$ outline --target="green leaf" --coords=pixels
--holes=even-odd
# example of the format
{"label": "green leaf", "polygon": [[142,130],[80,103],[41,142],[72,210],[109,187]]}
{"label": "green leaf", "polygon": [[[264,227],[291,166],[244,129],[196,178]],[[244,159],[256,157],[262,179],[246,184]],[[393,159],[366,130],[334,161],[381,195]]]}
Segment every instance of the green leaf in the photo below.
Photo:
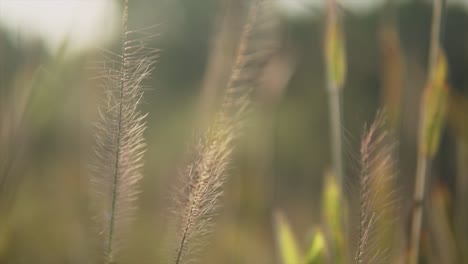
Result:
{"label": "green leaf", "polygon": [[326,253],[326,247],[325,238],[323,233],[321,229],[317,229],[312,241],[311,246],[310,246],[305,259],[305,264],[321,264],[326,263],[325,255]]}
{"label": "green leaf", "polygon": [[341,210],[340,205],[340,190],[336,178],[333,174],[329,173],[325,177],[325,182],[323,198],[323,207],[325,219],[331,229],[336,230],[341,230],[340,215],[341,215],[340,210]]}
{"label": "green leaf", "polygon": [[278,248],[281,254],[282,262],[284,264],[300,264],[301,255],[295,238],[293,234],[289,224],[287,220],[283,214],[278,211],[275,215],[275,222],[276,240]]}
{"label": "green leaf", "polygon": [[340,189],[336,177],[331,173],[327,173],[325,176],[322,211],[323,215],[327,230],[328,230],[331,236],[330,247],[330,252],[332,255],[335,263],[344,263],[345,250],[348,250],[345,246],[345,231],[343,226],[344,218],[347,214],[346,213],[347,207],[340,201]]}
{"label": "green leaf", "polygon": [[430,158],[434,157],[438,150],[441,133],[445,121],[447,109],[448,92],[447,77],[448,68],[445,55],[442,50],[440,50],[438,60],[425,89],[422,101],[422,115],[420,151],[426,156]]}
{"label": "green leaf", "polygon": [[347,69],[346,64],[346,55],[344,38],[343,33],[342,24],[336,10],[335,5],[329,8],[327,23],[327,26],[325,34],[325,60],[328,78],[329,82],[331,82],[331,86],[335,89],[340,89],[343,87],[346,77],[346,73]]}

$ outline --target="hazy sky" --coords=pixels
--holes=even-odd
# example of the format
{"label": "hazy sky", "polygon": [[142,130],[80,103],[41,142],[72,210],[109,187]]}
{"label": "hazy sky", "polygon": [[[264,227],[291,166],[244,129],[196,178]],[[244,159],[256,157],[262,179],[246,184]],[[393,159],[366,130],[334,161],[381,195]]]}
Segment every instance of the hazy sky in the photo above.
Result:
{"label": "hazy sky", "polygon": [[[114,0],[0,0],[0,22],[8,28],[12,33],[26,37],[30,35],[42,36],[46,44],[51,50],[55,50],[63,42],[66,37],[73,46],[69,47],[77,50],[96,45],[110,39],[113,35],[113,27],[116,23],[116,15],[120,11]],[[284,13],[292,16],[308,16],[314,13],[322,7],[326,0],[276,0],[279,6]],[[355,12],[366,12],[382,4],[386,0],[339,0],[345,8]],[[464,3],[468,8],[468,0],[450,0],[451,3],[457,2]]]}
{"label": "hazy sky", "polygon": [[113,26],[116,22],[115,15],[118,10],[116,5],[116,1],[110,0],[0,0],[0,22],[11,32],[17,37],[22,38],[26,38],[29,36],[42,36],[47,46],[52,50],[56,50],[62,43],[67,38],[70,44],[69,48],[78,50],[93,46],[108,40],[112,37]]}

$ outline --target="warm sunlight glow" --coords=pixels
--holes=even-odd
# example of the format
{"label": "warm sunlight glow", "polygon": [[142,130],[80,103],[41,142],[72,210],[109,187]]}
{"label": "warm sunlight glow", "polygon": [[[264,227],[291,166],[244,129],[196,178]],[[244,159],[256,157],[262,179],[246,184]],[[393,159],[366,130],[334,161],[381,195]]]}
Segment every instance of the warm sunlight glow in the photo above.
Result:
{"label": "warm sunlight glow", "polygon": [[100,45],[104,42],[110,39],[113,34],[117,9],[115,1],[107,0],[0,0],[0,23],[7,28],[14,38],[22,38],[40,37],[51,51],[56,51],[66,40],[69,49],[74,50],[80,50]]}

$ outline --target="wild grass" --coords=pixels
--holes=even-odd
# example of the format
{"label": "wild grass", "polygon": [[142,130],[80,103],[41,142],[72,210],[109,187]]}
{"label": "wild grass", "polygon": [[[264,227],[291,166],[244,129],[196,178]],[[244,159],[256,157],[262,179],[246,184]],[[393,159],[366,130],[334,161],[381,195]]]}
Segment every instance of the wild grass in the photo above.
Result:
{"label": "wild grass", "polygon": [[102,73],[106,98],[99,110],[99,120],[96,125],[95,148],[96,156],[94,160],[93,173],[90,179],[92,185],[93,203],[100,205],[96,218],[98,225],[104,263],[116,263],[124,240],[125,235],[134,217],[136,208],[135,203],[140,192],[139,183],[142,178],[142,170],[146,145],[144,140],[145,122],[146,114],[140,112],[139,105],[143,98],[142,82],[148,78],[156,62],[157,54],[155,50],[147,47],[138,40],[132,40],[131,36],[133,32],[128,30],[128,0],[125,0],[123,6],[121,54],[110,54],[115,57],[111,67],[104,66]]}
{"label": "wild grass", "polygon": [[[174,219],[162,227],[136,208],[142,196],[153,204],[155,197],[141,195],[143,191],[155,186],[142,186],[145,164],[155,161],[153,155],[146,155],[147,144],[145,137],[149,119],[142,106],[146,84],[154,69],[159,52],[146,43],[154,34],[154,29],[129,30],[129,0],[123,0],[122,23],[119,28],[121,36],[118,51],[105,51],[105,61],[96,68],[103,87],[94,132],[94,155],[91,160],[91,172],[86,179],[89,184],[90,205],[93,209],[98,244],[94,249],[99,256],[95,263],[125,263],[127,251],[133,246],[140,263],[203,263],[206,246],[211,243],[232,166],[237,166],[235,154],[256,96],[270,97],[278,104],[297,96],[296,91],[286,91],[286,82],[302,83],[303,57],[296,56],[293,63],[282,57],[274,59],[279,46],[277,16],[272,0],[247,0],[239,40],[224,47],[230,29],[228,19],[224,19],[218,37],[212,44],[214,51],[208,53],[208,69],[200,101],[201,118],[195,121],[195,137],[190,140],[189,158],[180,174],[171,215]],[[452,115],[447,105],[450,97],[448,88],[449,62],[442,47],[445,0],[434,0],[427,83],[421,99],[418,141],[417,168],[410,216],[406,219],[399,205],[399,186],[396,178],[401,168],[397,156],[397,143],[387,126],[385,116],[380,113],[362,135],[359,150],[347,149],[342,145],[344,131],[342,95],[347,76],[347,58],[343,12],[338,0],[327,0],[327,5],[323,41],[323,70],[327,88],[329,132],[330,136],[331,169],[323,178],[323,186],[302,185],[291,172],[276,164],[268,165],[275,176],[283,174],[290,194],[303,187],[309,200],[320,189],[323,195],[316,201],[306,200],[305,209],[288,200],[284,194],[276,194],[275,202],[284,204],[284,210],[271,212],[269,203],[259,219],[271,213],[274,230],[264,229],[252,233],[264,234],[262,239],[249,241],[254,235],[241,233],[238,226],[220,235],[233,244],[216,246],[240,256],[239,245],[251,248],[257,262],[267,263],[276,255],[282,264],[393,263],[463,263],[466,223],[467,212],[462,198],[466,196],[466,141],[462,131],[456,138],[465,144],[457,147],[456,206],[452,206],[449,193],[443,184],[431,184],[432,163],[438,155],[446,114]],[[4,262],[10,243],[20,249],[26,248],[18,238],[21,226],[9,219],[9,207],[23,168],[30,141],[27,122],[39,122],[35,118],[25,119],[30,105],[31,90],[20,89],[11,93],[1,89],[0,108],[0,263]],[[387,98],[386,103],[394,103],[389,123],[395,128],[405,113],[396,107],[401,101],[405,54],[395,24],[384,29],[383,93],[395,88],[396,97]],[[144,259],[140,254],[148,248],[157,251],[165,245],[160,230],[175,224],[175,230],[170,230],[171,251],[163,256],[147,254],[154,258]],[[346,152],[357,153],[359,171],[354,175],[344,173],[349,165],[345,157]],[[220,68],[230,46],[236,46],[228,77]],[[249,188],[267,188],[278,184],[268,177],[261,177],[257,186],[248,181]],[[460,106],[455,123],[465,129],[466,106]],[[236,259],[223,251],[224,263],[242,263],[243,258]],[[304,145],[318,155],[323,154],[312,141]],[[278,94],[255,93],[260,88],[278,90]],[[292,41],[292,28],[283,28],[287,41]],[[250,215],[228,214],[248,223]],[[286,146],[293,152],[291,134],[287,132]],[[37,155],[50,150],[50,144],[38,147]],[[223,14],[230,14],[233,0],[224,6]],[[133,222],[140,216],[146,216],[141,228]],[[17,257],[12,263],[25,263],[33,259]],[[34,223],[34,214],[23,213],[22,217]],[[136,239],[143,239],[148,245],[131,245]],[[309,177],[312,170],[304,161],[304,173]],[[412,229],[400,236],[406,221]],[[263,144],[282,144],[272,137]],[[246,197],[246,201],[235,201],[250,207],[251,197]],[[66,191],[66,187],[54,185],[48,188]],[[36,260],[40,263],[51,262],[52,257]],[[276,123],[263,130],[274,129],[283,124]],[[347,189],[353,182],[358,186],[356,191]],[[224,91],[219,99],[214,94],[217,89]],[[74,259],[72,263],[93,257],[86,256]],[[63,207],[74,202],[70,194],[70,201],[63,201]],[[31,236],[42,243],[48,238]],[[287,122],[283,130],[295,129]],[[67,256],[81,253],[69,249]],[[167,113],[162,113],[158,121],[163,122]],[[276,63],[293,65],[267,67]],[[310,232],[299,232],[305,225]],[[86,245],[92,239],[81,238]],[[294,158],[268,153],[285,159]],[[58,232],[71,226],[57,227]],[[319,222],[310,224],[309,217]],[[77,234],[81,229],[76,228],[71,234]],[[314,157],[303,158],[309,163]],[[38,219],[37,227],[45,224]],[[327,130],[319,125],[316,130]],[[270,251],[260,251],[271,246]],[[189,64],[184,56],[183,62]]]}
{"label": "wild grass", "polygon": [[395,190],[390,186],[394,186],[396,161],[394,151],[395,147],[395,143],[390,134],[385,130],[385,118],[382,114],[378,114],[375,120],[364,134],[361,141],[360,158],[359,193],[359,232],[358,244],[355,256],[355,263],[359,264],[368,263],[389,263],[391,248],[385,248],[385,246],[393,244],[385,241],[393,238],[378,235],[385,232],[386,227],[395,233],[396,229],[387,226],[392,224],[391,216],[386,212],[390,212],[396,201]]}
{"label": "wild grass", "polygon": [[247,111],[250,104],[252,88],[256,85],[259,71],[272,52],[269,42],[261,43],[264,39],[259,39],[258,34],[268,35],[271,29],[270,18],[272,10],[269,1],[261,0],[256,0],[251,3],[245,24],[243,28],[231,74],[226,85],[226,89],[219,112],[215,116],[210,126],[200,136],[196,141],[194,148],[194,158],[185,171],[183,181],[185,185],[178,199],[179,208],[175,210],[180,219],[176,241],[174,263],[189,263],[196,258],[207,235],[213,231],[213,219],[217,211],[223,191],[223,187],[232,158],[234,140],[238,137]]}

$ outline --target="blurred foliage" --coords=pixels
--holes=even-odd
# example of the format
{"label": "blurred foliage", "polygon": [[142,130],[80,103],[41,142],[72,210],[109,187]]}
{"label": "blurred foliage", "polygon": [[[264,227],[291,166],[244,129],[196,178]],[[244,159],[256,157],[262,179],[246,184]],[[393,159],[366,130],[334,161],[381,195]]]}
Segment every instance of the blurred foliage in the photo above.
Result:
{"label": "blurred foliage", "polygon": [[301,253],[299,245],[294,235],[290,225],[285,216],[280,212],[276,212],[275,217],[276,240],[279,253],[280,253],[283,264],[319,264],[326,263],[326,244],[325,237],[321,230],[317,229],[314,234],[311,242],[306,254]]}
{"label": "blurred foliage", "polygon": [[299,249],[297,243],[290,226],[286,219],[281,213],[277,213],[275,217],[275,227],[277,235],[277,238],[279,246],[278,246],[280,254],[281,255],[283,264],[295,264],[300,263],[300,259],[302,259],[301,253],[299,253]]}
{"label": "blurred foliage", "polygon": [[441,131],[445,122],[448,97],[448,92],[447,77],[448,73],[446,57],[443,51],[441,51],[435,67],[434,72],[430,74],[433,76],[429,80],[424,92],[422,104],[422,132],[420,147],[423,155],[433,158],[437,152],[441,135]]}
{"label": "blurred foliage", "polygon": [[[328,11],[327,20],[328,20],[327,25],[325,37],[325,43],[324,47],[325,51],[325,57],[327,72],[330,76],[326,77],[332,83],[329,85],[335,89],[342,89],[345,82],[346,74],[346,55],[345,50],[346,50],[344,37],[343,36],[343,28],[341,20],[336,9],[339,7],[331,6]],[[329,1],[330,3],[333,1]]]}
{"label": "blurred foliage", "polygon": [[305,259],[305,263],[308,264],[315,264],[326,263],[326,258],[325,239],[324,234],[319,230],[321,229],[317,229],[307,253]]}

